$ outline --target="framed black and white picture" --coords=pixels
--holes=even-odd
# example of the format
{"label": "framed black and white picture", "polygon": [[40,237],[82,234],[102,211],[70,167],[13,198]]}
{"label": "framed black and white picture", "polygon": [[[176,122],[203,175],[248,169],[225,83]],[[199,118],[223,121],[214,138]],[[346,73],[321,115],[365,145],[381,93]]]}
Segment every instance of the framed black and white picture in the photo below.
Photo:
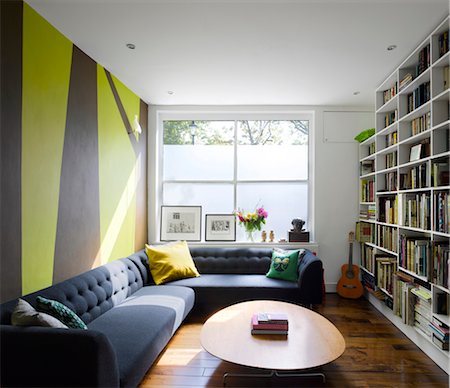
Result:
{"label": "framed black and white picture", "polygon": [[160,237],[161,241],[173,241],[177,240],[196,241],[201,241],[201,206],[162,206],[161,208],[161,222]]}
{"label": "framed black and white picture", "polygon": [[236,220],[235,215],[231,214],[206,214],[206,222],[205,241],[236,241]]}
{"label": "framed black and white picture", "polygon": [[410,161],[415,161],[420,159],[421,157],[422,144],[420,144],[413,146],[410,150]]}

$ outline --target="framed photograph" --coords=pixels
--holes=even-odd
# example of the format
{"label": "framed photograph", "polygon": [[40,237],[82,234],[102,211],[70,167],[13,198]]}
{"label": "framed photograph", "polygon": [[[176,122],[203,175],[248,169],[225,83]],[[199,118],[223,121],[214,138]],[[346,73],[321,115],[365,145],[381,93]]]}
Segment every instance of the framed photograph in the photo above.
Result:
{"label": "framed photograph", "polygon": [[201,241],[201,206],[162,206],[161,208],[161,214],[160,237],[161,241],[173,241],[177,240],[196,241]]}
{"label": "framed photograph", "polygon": [[419,160],[421,156],[421,152],[422,144],[419,144],[412,147],[411,146],[410,155],[410,161],[414,161]]}
{"label": "framed photograph", "polygon": [[231,214],[207,214],[205,218],[206,229],[205,232],[205,241],[236,241],[236,219],[235,215]]}

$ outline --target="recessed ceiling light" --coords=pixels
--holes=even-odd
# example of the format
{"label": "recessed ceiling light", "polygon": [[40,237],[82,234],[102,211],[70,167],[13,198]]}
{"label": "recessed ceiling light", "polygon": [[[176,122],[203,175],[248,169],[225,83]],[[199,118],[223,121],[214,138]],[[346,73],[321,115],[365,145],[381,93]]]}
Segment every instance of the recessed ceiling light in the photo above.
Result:
{"label": "recessed ceiling light", "polygon": [[352,93],[354,94],[352,95],[356,95],[355,96],[360,94],[360,91],[356,91]]}
{"label": "recessed ceiling light", "polygon": [[126,46],[127,48],[131,49],[135,49],[135,45],[131,43],[127,43]]}
{"label": "recessed ceiling light", "polygon": [[396,49],[397,46],[395,45],[389,45],[387,48],[388,51],[392,51],[392,50]]}
{"label": "recessed ceiling light", "polygon": [[167,92],[169,95],[173,95],[175,93],[172,91],[167,91]]}

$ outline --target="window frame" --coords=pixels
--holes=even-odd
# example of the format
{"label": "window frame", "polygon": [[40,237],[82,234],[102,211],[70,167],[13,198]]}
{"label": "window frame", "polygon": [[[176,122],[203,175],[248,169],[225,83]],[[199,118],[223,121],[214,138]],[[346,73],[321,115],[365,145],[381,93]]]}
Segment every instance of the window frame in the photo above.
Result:
{"label": "window frame", "polygon": [[[206,183],[225,183],[233,185],[233,203],[237,204],[237,187],[239,183],[250,183],[254,184],[263,183],[275,184],[280,183],[297,183],[302,182],[308,184],[307,228],[310,232],[311,241],[314,241],[315,207],[315,171],[314,167],[315,131],[315,112],[311,110],[287,110],[235,111],[227,110],[221,111],[195,110],[168,110],[162,109],[156,111],[156,127],[153,140],[149,135],[149,149],[155,149],[155,165],[149,165],[149,191],[151,187],[151,181],[155,184],[153,196],[149,196],[148,232],[149,241],[159,243],[159,220],[161,216],[161,209],[163,193],[163,182],[172,183],[193,183],[197,184]],[[308,179],[258,180],[237,180],[237,133],[236,122],[240,120],[309,120],[308,147]],[[216,121],[220,120],[227,121],[235,121],[234,146],[234,172],[232,180],[163,180],[163,154],[164,146],[163,141],[164,121],[181,121]],[[196,244],[208,245],[208,242],[202,241]]]}

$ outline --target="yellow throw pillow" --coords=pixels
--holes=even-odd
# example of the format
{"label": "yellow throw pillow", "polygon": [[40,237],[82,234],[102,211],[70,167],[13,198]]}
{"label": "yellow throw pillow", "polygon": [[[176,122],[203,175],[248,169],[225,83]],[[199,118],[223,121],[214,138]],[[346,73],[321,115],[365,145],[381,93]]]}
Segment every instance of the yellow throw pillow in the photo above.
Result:
{"label": "yellow throw pillow", "polygon": [[149,260],[150,270],[154,280],[157,285],[170,281],[180,279],[200,276],[196,268],[188,247],[186,240],[159,246],[155,246],[145,245],[145,250]]}

